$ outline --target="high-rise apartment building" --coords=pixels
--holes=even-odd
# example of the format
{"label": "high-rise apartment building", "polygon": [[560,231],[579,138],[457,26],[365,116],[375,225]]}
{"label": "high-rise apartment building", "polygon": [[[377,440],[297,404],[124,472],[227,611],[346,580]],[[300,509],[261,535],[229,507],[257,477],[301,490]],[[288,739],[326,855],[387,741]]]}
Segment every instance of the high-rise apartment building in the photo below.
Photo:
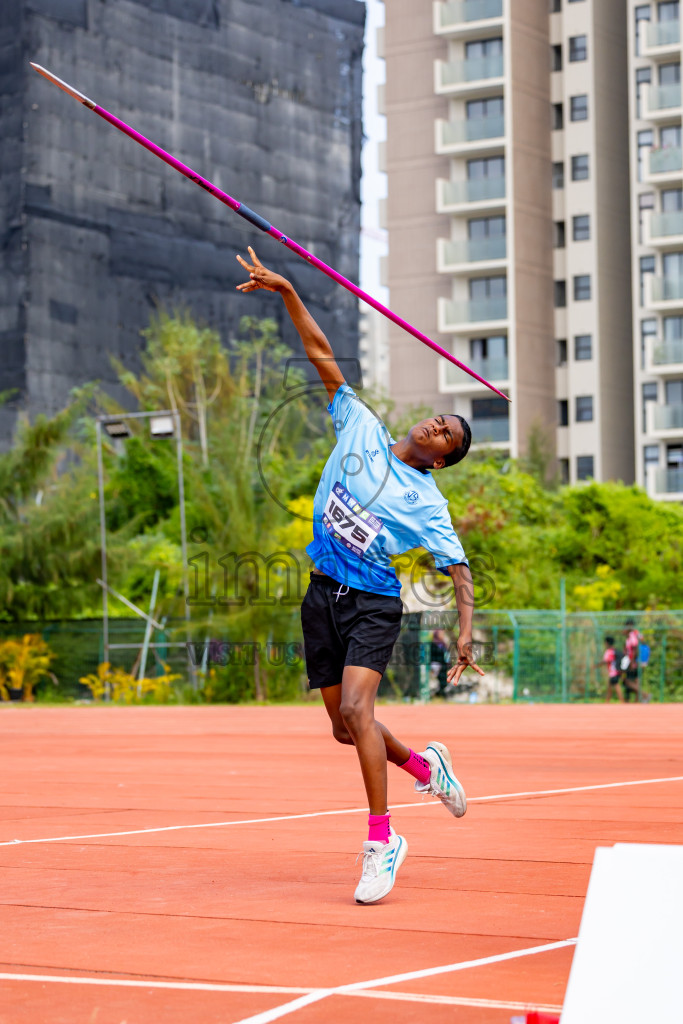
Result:
{"label": "high-rise apartment building", "polygon": [[636,479],[656,498],[683,501],[683,164],[681,130],[681,42],[679,2],[637,3],[628,0],[629,97],[631,116],[631,155],[633,304],[636,461]]}
{"label": "high-rise apartment building", "polygon": [[535,427],[552,440],[565,479],[633,478],[628,139],[625,0],[553,0],[549,9],[545,0],[437,0],[433,8],[407,0],[385,4],[384,54],[386,59],[388,284],[393,308],[438,340],[512,398],[509,405],[455,367],[426,355],[412,340],[390,325],[391,393],[402,404],[417,402],[463,413],[471,422],[474,444],[489,444],[517,456],[524,453]]}

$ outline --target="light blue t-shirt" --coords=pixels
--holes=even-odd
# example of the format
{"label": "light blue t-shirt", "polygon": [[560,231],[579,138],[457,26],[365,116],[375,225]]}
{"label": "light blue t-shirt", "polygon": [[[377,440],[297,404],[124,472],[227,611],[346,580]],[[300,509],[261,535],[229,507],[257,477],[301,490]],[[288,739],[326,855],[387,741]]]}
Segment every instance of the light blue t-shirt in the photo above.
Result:
{"label": "light blue t-shirt", "polygon": [[447,503],[429,472],[421,472],[398,459],[390,449],[394,442],[383,422],[359,399],[347,384],[341,384],[328,408],[333,420],[337,443],[324,468],[314,501],[314,541],[305,549],[317,568],[342,584],[379,594],[398,596],[402,588],[389,557],[422,546],[433,554],[437,568],[467,562],[463,548],[452,526]]}

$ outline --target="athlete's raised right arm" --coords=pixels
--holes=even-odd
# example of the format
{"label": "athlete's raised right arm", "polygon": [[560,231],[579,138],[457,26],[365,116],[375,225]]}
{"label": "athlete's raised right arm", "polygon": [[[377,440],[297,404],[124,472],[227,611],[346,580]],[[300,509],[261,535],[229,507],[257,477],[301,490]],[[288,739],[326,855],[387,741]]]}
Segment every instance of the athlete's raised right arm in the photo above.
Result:
{"label": "athlete's raised right arm", "polygon": [[327,391],[331,402],[340,385],[345,383],[344,377],[336,362],[332,349],[327,338],[307,309],[289,281],[265,267],[258,259],[253,249],[248,247],[252,263],[247,263],[239,254],[236,259],[244,269],[249,272],[249,281],[237,286],[237,291],[248,292],[261,289],[280,293],[292,321],[300,336],[307,356],[317,370]]}

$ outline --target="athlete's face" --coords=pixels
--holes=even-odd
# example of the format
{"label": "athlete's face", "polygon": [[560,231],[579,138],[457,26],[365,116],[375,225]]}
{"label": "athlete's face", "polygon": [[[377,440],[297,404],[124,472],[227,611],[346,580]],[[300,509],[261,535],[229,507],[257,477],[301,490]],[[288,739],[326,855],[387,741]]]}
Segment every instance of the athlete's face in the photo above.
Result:
{"label": "athlete's face", "polygon": [[464,436],[464,432],[460,421],[455,415],[439,415],[429,419],[421,421],[412,427],[408,435],[412,444],[425,458],[425,465],[441,469],[445,464],[445,457],[462,445]]}

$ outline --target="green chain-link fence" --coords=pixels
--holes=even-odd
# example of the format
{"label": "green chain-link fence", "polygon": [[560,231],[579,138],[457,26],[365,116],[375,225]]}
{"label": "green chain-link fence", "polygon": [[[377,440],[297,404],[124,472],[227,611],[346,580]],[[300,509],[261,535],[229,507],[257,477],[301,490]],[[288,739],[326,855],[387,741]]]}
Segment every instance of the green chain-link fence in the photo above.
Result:
{"label": "green chain-link fence", "polygon": [[[479,660],[487,675],[478,685],[479,699],[562,702],[598,700],[605,696],[607,676],[602,660],[605,636],[614,636],[616,650],[623,651],[626,623],[631,621],[641,638],[637,685],[642,696],[659,702],[683,700],[683,611],[572,613],[564,615],[559,611],[477,611],[474,616],[474,634]],[[395,653],[380,690],[386,696],[428,699],[436,687],[444,640],[452,658],[458,620],[454,612],[406,613]],[[103,657],[101,620],[73,620],[56,622],[0,623],[0,640],[39,632],[57,655],[52,668],[63,696],[88,697],[90,692],[78,682],[81,677],[96,670]],[[147,661],[147,676],[162,672],[162,661],[190,682],[190,660],[185,646],[185,622],[168,623],[164,632],[155,631]],[[110,644],[142,645],[145,625],[140,620],[114,618],[109,621]],[[139,649],[113,648],[109,660],[131,671]],[[300,673],[300,693],[305,691],[305,667],[299,652],[299,662],[289,663],[288,672]],[[200,667],[207,636],[193,636],[195,659]],[[248,677],[249,644],[242,644],[242,671]],[[228,643],[217,624],[212,639],[223,645],[223,654]],[[290,654],[301,642],[300,634],[291,637]],[[435,642],[435,629],[443,630],[441,649]],[[234,686],[231,699],[240,699],[240,686]],[[282,651],[268,651],[269,658],[282,656]],[[474,683],[473,673],[467,673],[463,679]]]}

